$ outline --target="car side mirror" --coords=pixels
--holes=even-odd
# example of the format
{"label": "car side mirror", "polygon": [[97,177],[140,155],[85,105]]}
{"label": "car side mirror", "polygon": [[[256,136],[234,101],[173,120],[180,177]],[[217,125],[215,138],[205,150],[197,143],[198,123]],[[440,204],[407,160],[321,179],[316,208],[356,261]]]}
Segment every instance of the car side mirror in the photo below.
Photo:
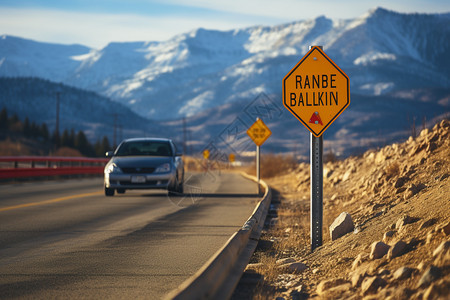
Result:
{"label": "car side mirror", "polygon": [[176,151],[175,156],[179,157],[183,156],[183,153],[181,152],[177,152]]}
{"label": "car side mirror", "polygon": [[114,151],[109,151],[105,153],[105,156],[108,157],[112,157],[114,155]]}

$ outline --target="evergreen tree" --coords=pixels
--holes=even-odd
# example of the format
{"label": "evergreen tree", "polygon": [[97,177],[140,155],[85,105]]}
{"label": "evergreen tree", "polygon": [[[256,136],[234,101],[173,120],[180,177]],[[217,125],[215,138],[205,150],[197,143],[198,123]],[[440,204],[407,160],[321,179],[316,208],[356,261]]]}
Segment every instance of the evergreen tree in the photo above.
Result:
{"label": "evergreen tree", "polygon": [[107,151],[111,151],[112,150],[107,137],[105,135],[102,140],[97,140],[96,144],[95,145],[95,152],[97,157],[104,157]]}
{"label": "evergreen tree", "polygon": [[75,142],[76,138],[75,131],[73,128],[70,131],[69,140],[69,144],[68,146],[72,148],[75,148]]}
{"label": "evergreen tree", "polygon": [[81,153],[86,156],[95,156],[95,152],[92,145],[90,144],[85,135],[83,131],[79,131],[76,137],[75,146],[80,152]]}
{"label": "evergreen tree", "polygon": [[27,137],[28,137],[32,136],[30,122],[28,117],[26,117],[24,122],[23,125],[23,134]]}
{"label": "evergreen tree", "polygon": [[66,128],[63,132],[63,133],[61,137],[61,146],[64,147],[70,147],[70,138],[69,133],[67,129]]}
{"label": "evergreen tree", "polygon": [[43,139],[44,141],[48,141],[49,137],[49,133],[47,125],[44,122],[41,126],[40,131],[40,135]]}
{"label": "evergreen tree", "polygon": [[0,112],[0,129],[4,129],[4,130],[8,129],[8,114],[6,108],[3,108]]}
{"label": "evergreen tree", "polygon": [[109,140],[107,136],[104,136],[102,142],[103,152],[103,156],[107,151],[111,151],[112,149],[111,144],[110,146]]}

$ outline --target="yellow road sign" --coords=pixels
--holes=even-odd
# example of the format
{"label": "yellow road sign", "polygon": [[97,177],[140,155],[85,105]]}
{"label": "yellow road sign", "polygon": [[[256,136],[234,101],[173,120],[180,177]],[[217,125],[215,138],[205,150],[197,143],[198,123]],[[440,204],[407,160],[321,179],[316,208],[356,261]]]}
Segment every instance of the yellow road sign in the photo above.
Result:
{"label": "yellow road sign", "polygon": [[210,151],[207,149],[206,148],[203,152],[203,155],[204,159],[208,159],[210,155]]}
{"label": "yellow road sign", "polygon": [[229,162],[233,163],[234,161],[235,163],[235,156],[232,152],[230,155],[229,153]]}
{"label": "yellow road sign", "polygon": [[257,146],[261,146],[270,136],[271,135],[271,131],[270,130],[262,120],[258,118],[256,122],[246,131],[249,136]]}
{"label": "yellow road sign", "polygon": [[314,136],[319,137],[350,104],[350,81],[348,76],[325,54],[321,48],[314,46],[310,50],[283,79],[283,104]]}

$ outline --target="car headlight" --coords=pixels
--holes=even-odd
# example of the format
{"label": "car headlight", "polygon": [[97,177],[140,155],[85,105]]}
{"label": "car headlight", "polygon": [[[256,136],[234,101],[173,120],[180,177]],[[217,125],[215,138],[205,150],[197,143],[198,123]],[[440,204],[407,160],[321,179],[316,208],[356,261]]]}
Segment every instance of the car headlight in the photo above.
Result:
{"label": "car headlight", "polygon": [[170,165],[169,163],[165,163],[161,165],[157,168],[156,167],[155,173],[165,173],[170,172]]}
{"label": "car headlight", "polygon": [[105,172],[106,173],[110,174],[113,173],[120,173],[122,172],[120,168],[114,163],[110,164],[110,165],[106,167]]}

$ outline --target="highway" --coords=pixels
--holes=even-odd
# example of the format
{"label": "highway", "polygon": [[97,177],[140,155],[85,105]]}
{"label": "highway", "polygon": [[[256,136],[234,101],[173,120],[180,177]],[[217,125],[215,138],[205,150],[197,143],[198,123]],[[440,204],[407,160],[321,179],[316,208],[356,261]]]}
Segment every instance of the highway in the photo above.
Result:
{"label": "highway", "polygon": [[136,298],[159,299],[178,286],[197,271],[244,223],[251,214],[259,199],[256,193],[256,184],[238,174],[228,173],[186,173],[185,195],[170,198],[165,191],[138,190],[111,197],[104,197],[102,178],[8,184],[0,185],[0,298],[29,298],[38,299],[61,298]]}

